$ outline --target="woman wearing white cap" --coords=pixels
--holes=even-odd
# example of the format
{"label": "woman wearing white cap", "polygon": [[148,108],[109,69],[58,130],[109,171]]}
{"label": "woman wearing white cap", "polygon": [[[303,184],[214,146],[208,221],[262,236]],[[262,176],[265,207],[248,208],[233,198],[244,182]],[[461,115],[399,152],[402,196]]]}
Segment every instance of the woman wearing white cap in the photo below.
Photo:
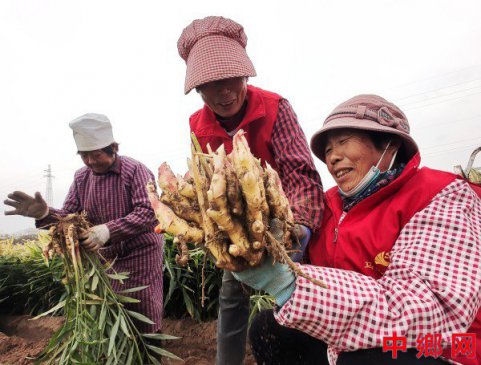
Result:
{"label": "woman wearing white cap", "polygon": [[154,233],[156,219],[146,194],[146,185],[148,181],[154,181],[154,176],[143,164],[131,158],[118,155],[118,146],[113,137],[111,124],[106,116],[92,113],[81,116],[70,123],[78,152],[86,166],[76,171],[73,183],[66,198],[62,209],[56,209],[48,206],[39,193],[32,197],[22,192],[13,192],[4,203],[16,209],[4,213],[8,215],[16,214],[36,218],[36,227],[44,227],[56,222],[55,217],[85,211],[89,220],[94,226],[86,233],[81,242],[86,249],[100,252],[105,259],[111,260],[115,259],[114,268],[117,272],[129,272],[129,278],[122,287],[118,281],[112,281],[114,290],[120,290],[147,285],[146,289],[132,294],[141,303],[127,304],[131,309],[145,315],[153,321],[153,326],[142,322],[136,322],[141,331],[151,333],[160,330],[162,314],[162,236]]}
{"label": "woman wearing white cap", "polygon": [[[252,321],[250,341],[259,364],[336,364],[340,365],[375,364],[444,364],[449,358],[457,364],[481,365],[481,208],[480,189],[450,173],[420,167],[420,157],[417,145],[410,135],[407,118],[397,106],[376,95],[359,95],[339,105],[326,119],[323,126],[312,138],[311,147],[315,155],[324,162],[337,185],[325,193],[325,209],[320,238],[307,247],[310,265],[302,265],[302,270],[311,277],[325,282],[329,287],[324,289],[301,277],[297,277],[284,265],[267,261],[261,267],[234,274],[238,279],[250,286],[264,290],[276,297],[276,311],[262,312]],[[463,355],[456,356],[456,341],[452,335],[473,333],[477,336],[469,353],[466,342]],[[391,339],[396,335],[395,346],[405,344],[397,352],[383,351],[383,341]]]}
{"label": "woman wearing white cap", "polygon": [[[263,163],[267,162],[277,170],[291,205],[300,232],[299,237],[303,250],[310,238],[312,231],[318,229],[322,214],[322,185],[309,150],[306,139],[295,114],[288,101],[279,95],[247,84],[247,79],[256,75],[253,65],[245,50],[247,38],[241,25],[229,19],[212,16],[202,19],[194,20],[183,32],[178,41],[179,54],[185,61],[187,66],[184,90],[186,94],[195,88],[204,102],[204,107],[190,117],[190,126],[204,151],[208,143],[215,150],[223,143],[228,154],[232,149],[232,137],[240,129],[244,130],[252,152]],[[239,365],[243,363],[245,349],[249,302],[249,296],[229,272],[225,270],[220,297],[220,307],[217,338],[217,364]],[[299,261],[304,253],[300,252],[292,258]]]}

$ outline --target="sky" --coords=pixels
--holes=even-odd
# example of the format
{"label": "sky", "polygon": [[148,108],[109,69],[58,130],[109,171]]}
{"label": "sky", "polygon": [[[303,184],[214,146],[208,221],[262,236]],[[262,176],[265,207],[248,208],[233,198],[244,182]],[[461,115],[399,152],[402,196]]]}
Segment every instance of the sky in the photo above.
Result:
{"label": "sky", "polygon": [[[15,189],[32,194],[39,190],[45,197],[46,185],[45,170],[51,164],[53,176],[53,207],[61,207],[76,170],[83,167],[67,122],[87,112],[104,113],[110,118],[121,153],[143,162],[156,174],[159,165],[166,160],[178,174],[187,171],[186,158],[190,152],[188,117],[203,105],[198,93],[183,94],[185,64],[178,54],[176,44],[181,32],[192,20],[211,15],[228,17],[243,25],[248,38],[247,51],[259,75],[249,80],[251,84],[280,94],[291,102],[308,141],[334,106],[359,93],[376,93],[397,104],[406,113],[411,125],[411,132],[420,147],[423,165],[449,171],[456,165],[466,166],[471,152],[481,145],[481,2],[477,0],[435,0],[255,1],[139,1],[1,0],[0,5],[0,195],[2,201]],[[14,234],[34,226],[34,219],[0,214],[0,233]],[[335,185],[321,161],[315,160],[326,189]],[[481,155],[474,163],[481,164]],[[11,209],[2,204],[3,211]]]}

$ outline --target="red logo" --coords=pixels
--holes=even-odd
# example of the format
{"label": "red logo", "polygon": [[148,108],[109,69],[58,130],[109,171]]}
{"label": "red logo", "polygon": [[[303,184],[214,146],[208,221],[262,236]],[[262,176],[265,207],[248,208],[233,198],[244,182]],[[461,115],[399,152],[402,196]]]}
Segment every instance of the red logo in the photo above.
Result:
{"label": "red logo", "polygon": [[452,334],[451,353],[451,358],[460,357],[464,357],[468,359],[476,359],[476,335],[473,333],[459,333],[457,334]]}
{"label": "red logo", "polygon": [[433,334],[429,333],[425,335],[418,335],[416,342],[417,342],[416,348],[418,352],[416,356],[418,358],[423,357],[421,356],[438,358],[443,352],[442,345],[442,338],[441,334]]}
{"label": "red logo", "polygon": [[384,337],[383,340],[383,344],[382,351],[384,352],[391,351],[392,353],[392,357],[393,359],[397,359],[397,352],[400,351],[405,352],[407,351],[406,346],[407,346],[406,342],[406,338],[407,337],[403,336],[398,337],[396,333],[394,331],[393,336],[389,337]]}

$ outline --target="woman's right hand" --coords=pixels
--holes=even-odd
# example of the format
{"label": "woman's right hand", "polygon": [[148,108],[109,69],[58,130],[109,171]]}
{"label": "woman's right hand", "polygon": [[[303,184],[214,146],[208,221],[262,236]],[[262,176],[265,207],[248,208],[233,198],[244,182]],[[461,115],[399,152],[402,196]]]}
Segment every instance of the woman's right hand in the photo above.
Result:
{"label": "woman's right hand", "polygon": [[48,215],[49,209],[47,204],[39,192],[36,192],[34,197],[20,191],[15,191],[7,196],[9,199],[4,200],[4,204],[14,207],[16,209],[9,211],[4,211],[5,215],[20,215],[34,218],[38,220],[44,218]]}

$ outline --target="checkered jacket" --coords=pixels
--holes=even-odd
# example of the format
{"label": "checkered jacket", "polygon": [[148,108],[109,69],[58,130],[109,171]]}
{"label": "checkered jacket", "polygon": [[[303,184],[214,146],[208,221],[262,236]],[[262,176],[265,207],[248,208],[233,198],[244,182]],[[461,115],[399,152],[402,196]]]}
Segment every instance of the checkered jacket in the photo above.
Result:
{"label": "checkered jacket", "polygon": [[377,279],[355,271],[307,265],[302,266],[303,271],[311,277],[322,280],[329,285],[329,289],[323,289],[301,277],[297,278],[295,290],[291,298],[275,315],[278,322],[282,325],[300,330],[327,343],[329,347],[328,353],[331,364],[335,364],[339,352],[371,348],[381,348],[383,337],[396,333],[407,338],[407,347],[415,348],[418,335],[441,334],[445,345],[449,345],[452,333],[464,333],[468,331],[481,305],[481,200],[465,181],[457,179],[450,183],[436,195],[426,207],[412,216],[410,220],[401,230],[391,250],[390,263],[383,276]]}

